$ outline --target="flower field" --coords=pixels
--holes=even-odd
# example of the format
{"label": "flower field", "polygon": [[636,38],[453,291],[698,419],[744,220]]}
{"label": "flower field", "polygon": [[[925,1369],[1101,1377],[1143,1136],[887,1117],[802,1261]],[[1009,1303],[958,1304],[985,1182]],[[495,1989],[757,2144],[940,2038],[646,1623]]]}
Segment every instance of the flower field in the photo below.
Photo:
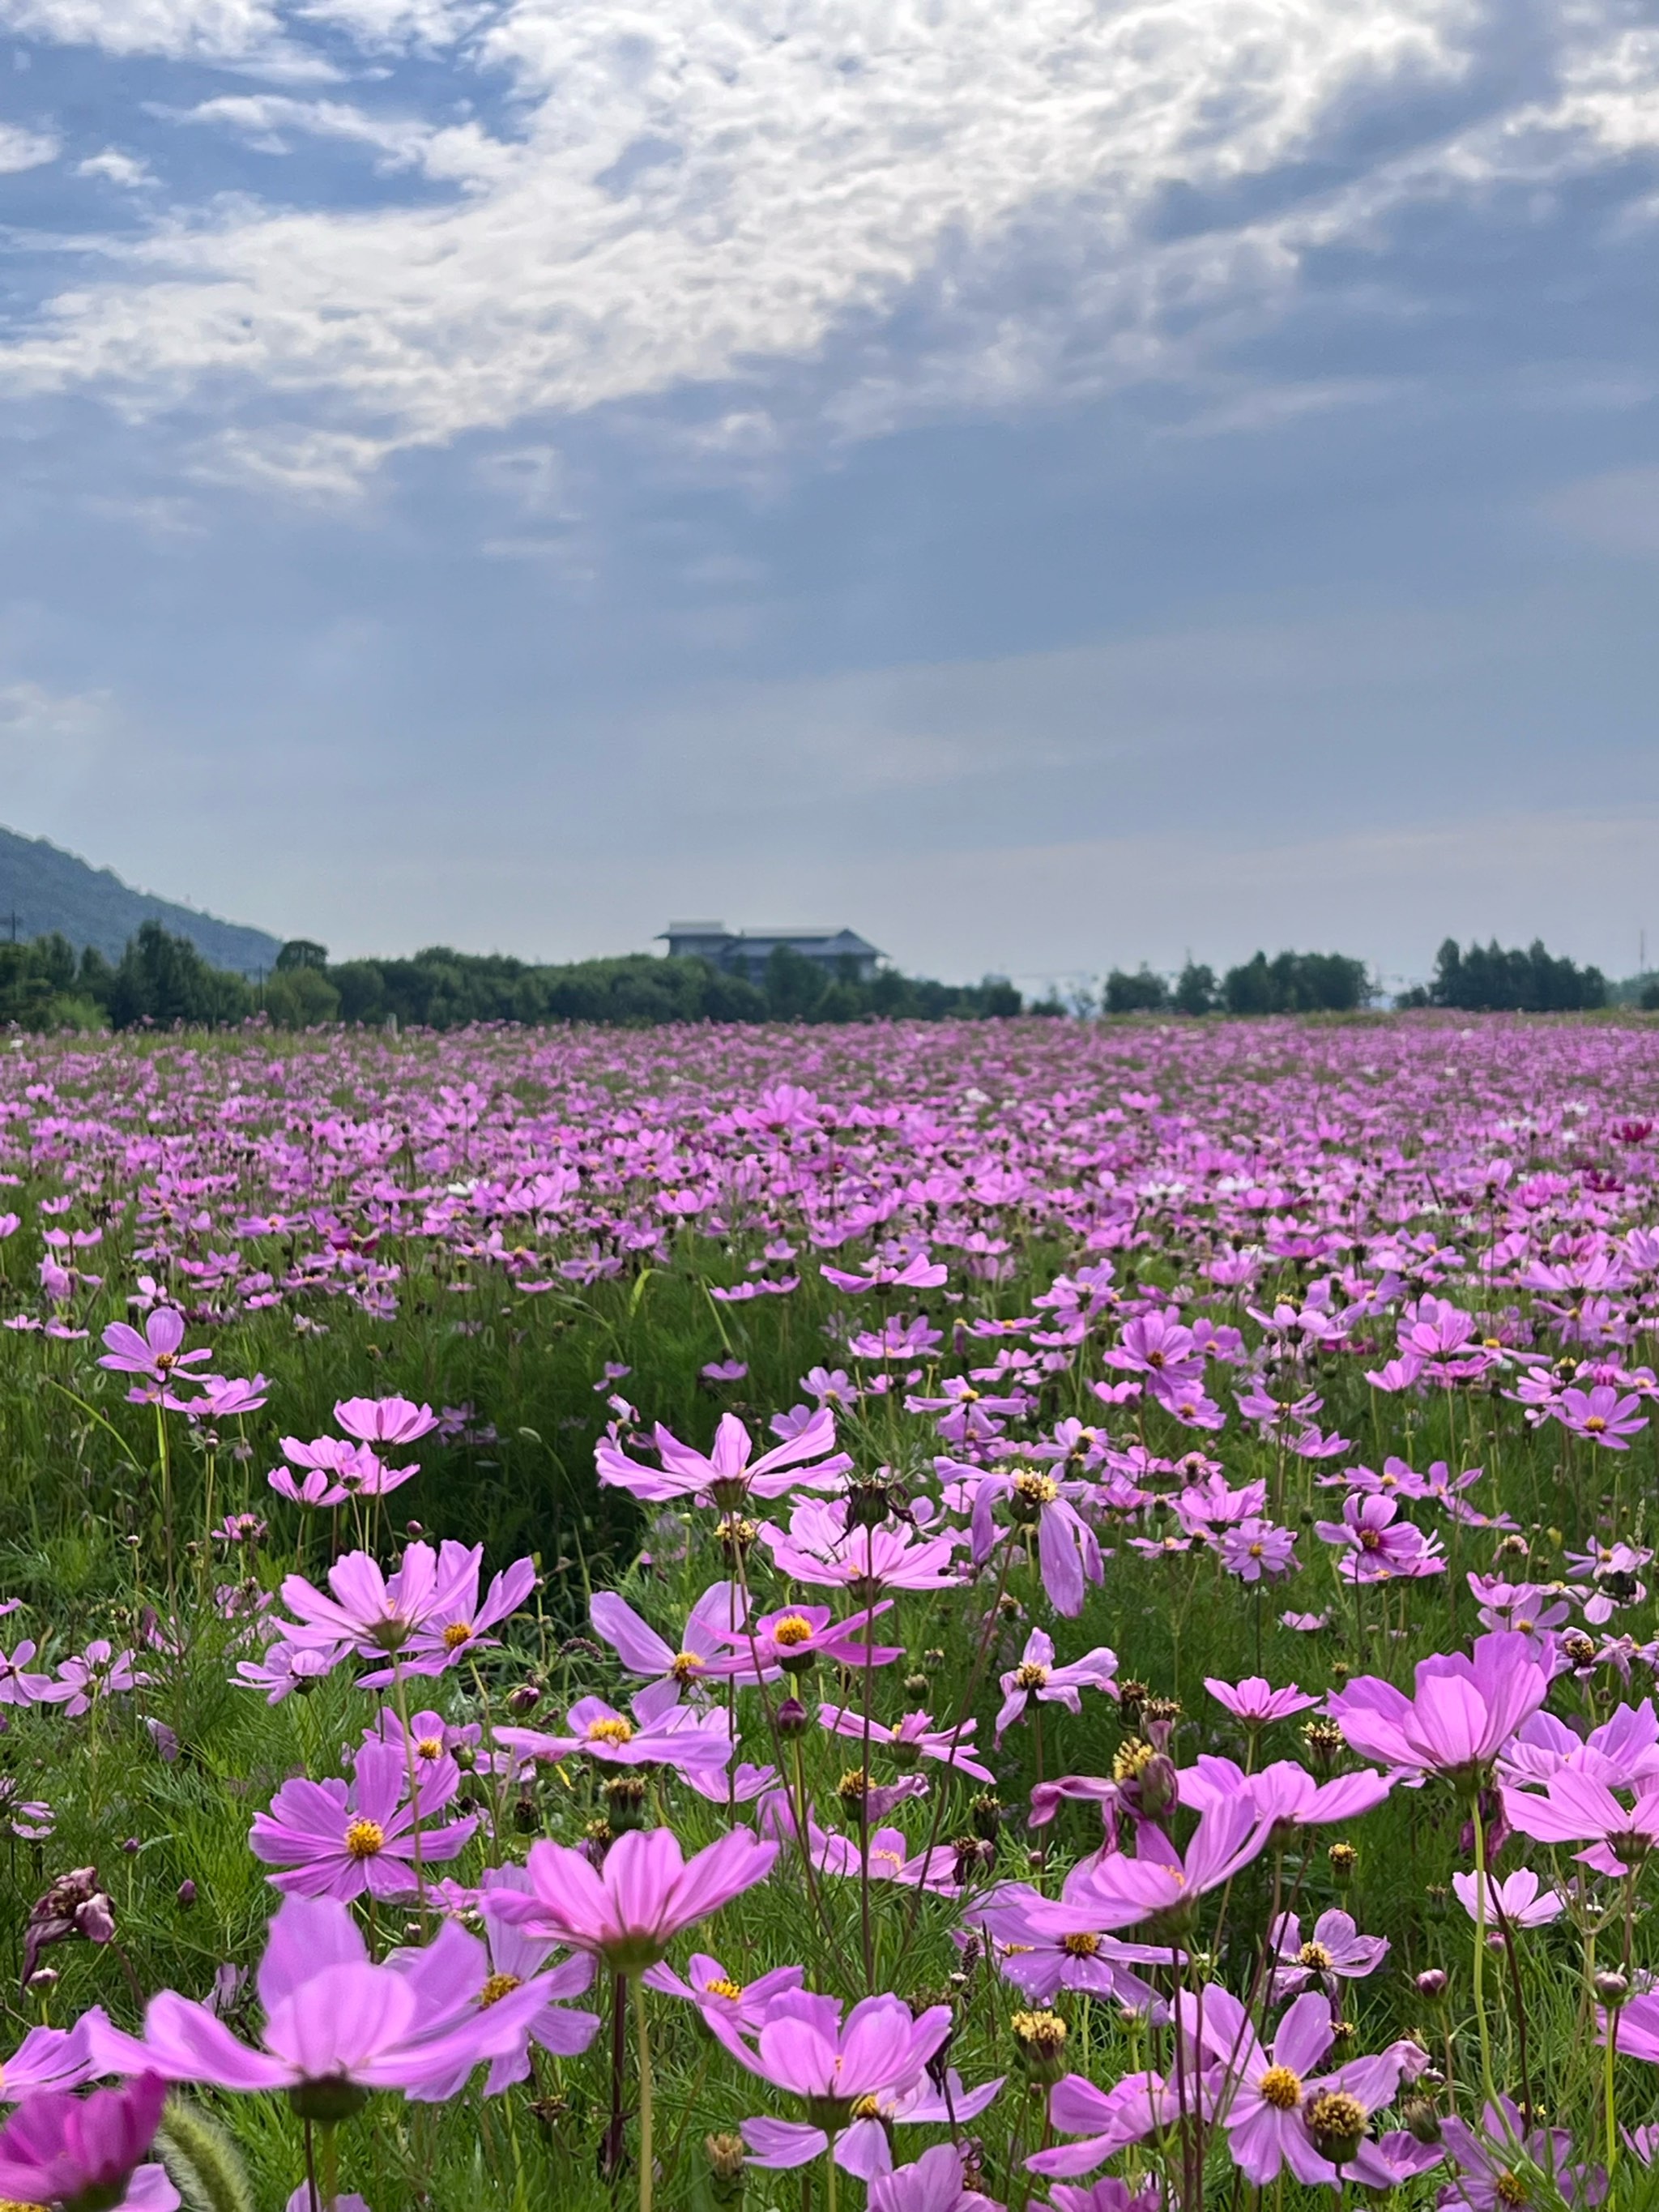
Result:
{"label": "flower field", "polygon": [[1659,1332],[1659,1027],[1419,1016],[1326,1024],[1016,1022],[806,1029],[13,1040],[0,1061],[0,2205],[236,2212],[629,2207],[797,2212],[1099,2212],[1358,2202],[1474,2208],[1659,2204],[1659,1955],[1650,1925],[1659,1814],[1654,1350]]}

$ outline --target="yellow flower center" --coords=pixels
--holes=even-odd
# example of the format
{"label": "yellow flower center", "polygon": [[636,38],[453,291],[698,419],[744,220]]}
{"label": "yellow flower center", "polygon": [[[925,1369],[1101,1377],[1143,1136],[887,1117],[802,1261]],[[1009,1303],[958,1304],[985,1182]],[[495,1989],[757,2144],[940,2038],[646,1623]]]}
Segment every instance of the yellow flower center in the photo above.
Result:
{"label": "yellow flower center", "polygon": [[1046,1666],[1035,1662],[1025,1662],[1018,1668],[1015,1678],[1017,1688],[1028,1691],[1039,1688],[1047,1683],[1049,1671]]}
{"label": "yellow flower center", "polygon": [[442,1633],[442,1642],[447,1650],[453,1651],[459,1649],[471,1640],[474,1633],[471,1624],[465,1622],[453,1622],[446,1626]]}
{"label": "yellow flower center", "polygon": [[772,1642],[786,1648],[793,1648],[810,1641],[813,1632],[810,1622],[799,1614],[790,1614],[779,1620],[771,1632]]}
{"label": "yellow flower center", "polygon": [[1326,1947],[1316,1941],[1310,1941],[1302,1946],[1298,1954],[1298,1962],[1304,1966],[1317,1972],[1328,1972],[1334,1966],[1333,1955]]}
{"label": "yellow flower center", "polygon": [[1011,2028],[1017,2043],[1048,2057],[1055,2056],[1063,2048],[1067,2038],[1066,2025],[1059,2016],[1050,2011],[1019,2011],[1012,2015]]}
{"label": "yellow flower center", "polygon": [[1253,1540],[1248,1547],[1249,1556],[1253,1559],[1260,1559],[1265,1556],[1265,1546],[1259,1540]]}
{"label": "yellow flower center", "polygon": [[491,2007],[521,1986],[521,1978],[506,1973],[495,1972],[489,1977],[480,1992],[477,2002],[481,2008]]}
{"label": "yellow flower center", "polygon": [[743,1985],[727,1978],[719,1978],[706,1984],[705,1994],[735,2001],[740,1998],[743,1993]]}
{"label": "yellow flower center", "polygon": [[674,1658],[670,1671],[675,1679],[683,1683],[687,1681],[704,1666],[704,1661],[696,1654],[688,1650],[682,1650]]}
{"label": "yellow flower center", "polygon": [[417,1740],[415,1747],[416,1756],[425,1761],[434,1762],[442,1755],[444,1747],[441,1738],[428,1736]]}
{"label": "yellow flower center", "polygon": [[1158,1754],[1153,1745],[1140,1739],[1132,1738],[1123,1743],[1113,1759],[1113,1780],[1120,1784],[1137,1778],[1145,1771]]}
{"label": "yellow flower center", "polygon": [[632,1723],[620,1716],[598,1718],[590,1723],[587,1732],[588,1741],[621,1745],[630,1741],[634,1732]]}
{"label": "yellow flower center", "polygon": [[1026,1502],[1041,1506],[1053,1504],[1058,1499],[1060,1493],[1059,1486],[1053,1478],[1034,1472],[1025,1472],[1015,1478],[1013,1487],[1018,1496]]}
{"label": "yellow flower center", "polygon": [[1586,1418],[1584,1425],[1587,1431],[1592,1433],[1600,1433],[1606,1430],[1607,1425],[1605,1418],[1599,1415],[1591,1415]]}
{"label": "yellow flower center", "polygon": [[386,1838],[383,1827],[377,1822],[364,1818],[351,1822],[345,1832],[344,1845],[349,1856],[360,1860],[369,1858],[380,1853],[385,1846]]}
{"label": "yellow flower center", "polygon": [[1085,1931],[1069,1934],[1061,1938],[1060,1949],[1069,1956],[1076,1958],[1092,1958],[1097,1954],[1100,1948],[1100,1939],[1095,1933]]}
{"label": "yellow flower center", "polygon": [[1523,2208],[1533,2203],[1532,2193],[1528,2185],[1513,2172],[1504,2172],[1496,2177],[1493,2186],[1494,2197],[1498,2203],[1505,2206]]}
{"label": "yellow flower center", "polygon": [[1258,2087],[1263,2100],[1277,2110],[1286,2111],[1295,2109],[1301,2101],[1303,2086],[1300,2077],[1288,2067],[1274,2064],[1266,2070]]}
{"label": "yellow flower center", "polygon": [[880,2118],[880,2101],[874,2094],[866,2094],[854,2100],[852,2109],[852,2118],[866,2121]]}

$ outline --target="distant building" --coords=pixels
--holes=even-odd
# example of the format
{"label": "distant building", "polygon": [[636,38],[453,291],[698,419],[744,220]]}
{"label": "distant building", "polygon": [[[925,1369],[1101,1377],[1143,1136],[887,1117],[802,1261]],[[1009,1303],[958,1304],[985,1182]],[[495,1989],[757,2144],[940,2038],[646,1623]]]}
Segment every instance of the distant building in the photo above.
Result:
{"label": "distant building", "polygon": [[827,969],[834,976],[848,975],[860,982],[872,981],[883,952],[850,929],[812,928],[729,931],[721,921],[674,921],[658,939],[666,942],[670,957],[700,957],[725,972],[760,984],[774,948],[782,944]]}

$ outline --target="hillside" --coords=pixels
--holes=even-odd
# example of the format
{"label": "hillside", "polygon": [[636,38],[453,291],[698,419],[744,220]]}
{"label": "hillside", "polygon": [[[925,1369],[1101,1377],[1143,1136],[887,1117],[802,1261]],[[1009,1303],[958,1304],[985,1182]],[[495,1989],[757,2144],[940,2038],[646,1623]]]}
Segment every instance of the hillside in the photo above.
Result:
{"label": "hillside", "polygon": [[281,941],[260,930],[224,921],[184,906],[137,892],[108,869],[99,869],[43,839],[28,839],[0,827],[0,937],[28,939],[58,931],[78,949],[91,945],[115,962],[143,921],[155,918],[170,932],[190,940],[211,965],[250,975],[271,969]]}

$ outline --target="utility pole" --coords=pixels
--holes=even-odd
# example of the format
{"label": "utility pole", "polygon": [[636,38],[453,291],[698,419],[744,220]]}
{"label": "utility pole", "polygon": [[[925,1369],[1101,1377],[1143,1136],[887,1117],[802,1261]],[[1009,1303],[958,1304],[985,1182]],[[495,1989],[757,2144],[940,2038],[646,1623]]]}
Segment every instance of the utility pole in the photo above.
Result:
{"label": "utility pole", "polygon": [[17,943],[20,918],[14,907],[8,916],[10,941],[14,944]]}

